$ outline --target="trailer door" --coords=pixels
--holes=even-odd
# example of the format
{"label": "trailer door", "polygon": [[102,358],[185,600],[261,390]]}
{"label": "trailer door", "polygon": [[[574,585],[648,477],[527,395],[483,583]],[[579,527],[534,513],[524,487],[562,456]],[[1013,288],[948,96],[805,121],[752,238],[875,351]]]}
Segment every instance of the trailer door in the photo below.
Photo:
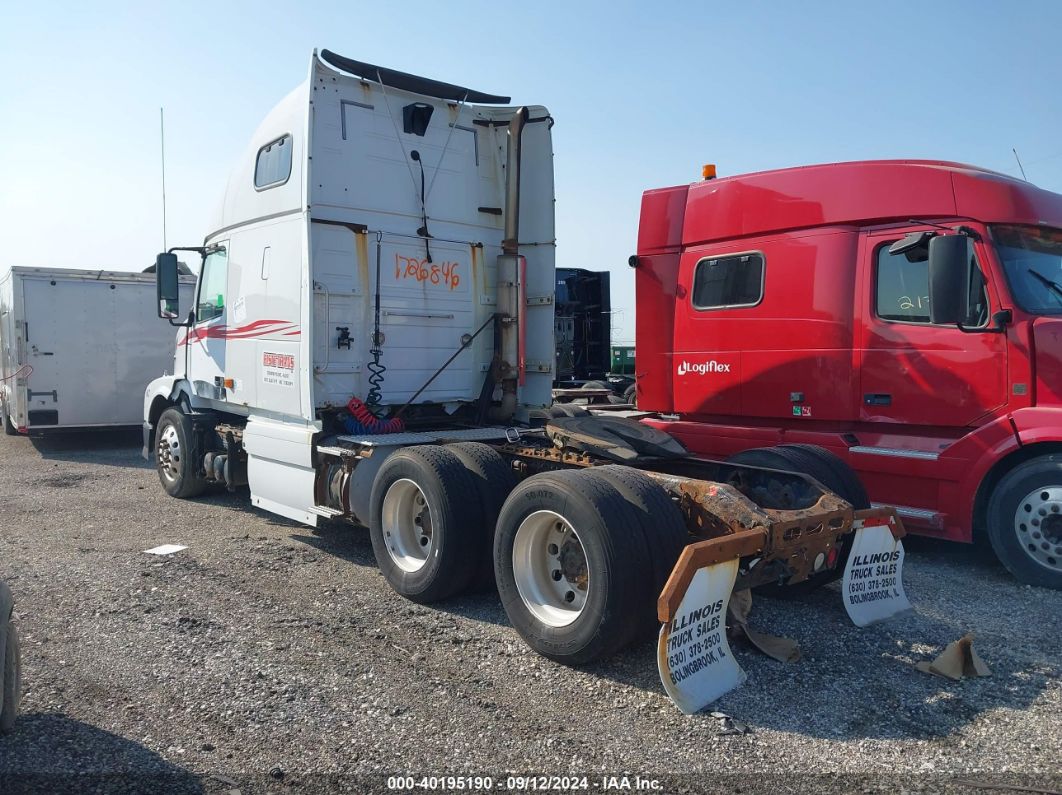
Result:
{"label": "trailer door", "polygon": [[86,279],[45,278],[23,279],[26,361],[32,368],[27,380],[28,427],[104,425],[113,414],[111,402],[114,394],[118,352],[112,325],[114,316],[114,289],[110,282]]}

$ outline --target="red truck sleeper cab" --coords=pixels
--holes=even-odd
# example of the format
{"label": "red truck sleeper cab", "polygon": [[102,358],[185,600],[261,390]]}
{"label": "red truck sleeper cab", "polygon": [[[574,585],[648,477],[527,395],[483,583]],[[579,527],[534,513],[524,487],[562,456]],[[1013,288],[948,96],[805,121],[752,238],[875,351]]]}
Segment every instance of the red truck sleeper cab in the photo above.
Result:
{"label": "red truck sleeper cab", "polygon": [[[912,531],[967,542],[984,532],[1003,563],[1024,582],[1062,588],[1062,197],[1004,175],[961,164],[931,161],[872,161],[813,166],[735,176],[644,193],[636,263],[638,405],[677,418],[646,420],[680,438],[695,452],[721,458],[751,447],[812,442],[836,452],[859,472],[874,502],[895,506]],[[930,322],[928,248],[931,238],[958,234],[966,236],[968,261],[959,291],[963,314],[958,323]],[[890,253],[890,245],[921,231],[925,241],[902,253]]]}

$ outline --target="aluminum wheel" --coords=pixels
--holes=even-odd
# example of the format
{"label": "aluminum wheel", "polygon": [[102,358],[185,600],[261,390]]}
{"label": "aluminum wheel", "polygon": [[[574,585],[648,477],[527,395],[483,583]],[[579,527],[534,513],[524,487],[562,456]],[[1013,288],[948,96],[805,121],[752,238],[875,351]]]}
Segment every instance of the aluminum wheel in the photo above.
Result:
{"label": "aluminum wheel", "polygon": [[434,540],[430,507],[422,490],[414,481],[404,478],[395,481],[388,489],[383,499],[381,513],[383,536],[389,555],[398,567],[409,573],[419,571],[426,563],[434,549]]}
{"label": "aluminum wheel", "polygon": [[182,463],[182,454],[179,436],[175,425],[167,424],[159,434],[157,445],[157,459],[159,471],[167,481],[174,482],[180,475]]}
{"label": "aluminum wheel", "polygon": [[1054,486],[1041,488],[1031,492],[1020,501],[1014,519],[1014,530],[1027,555],[1042,566],[1056,572],[1062,571],[1062,487]]}
{"label": "aluminum wheel", "polygon": [[569,522],[557,513],[541,509],[531,514],[522,521],[514,537],[513,556],[513,575],[518,592],[527,609],[542,623],[557,628],[567,626],[576,620],[584,608],[589,590],[589,575],[587,559],[579,538]]}

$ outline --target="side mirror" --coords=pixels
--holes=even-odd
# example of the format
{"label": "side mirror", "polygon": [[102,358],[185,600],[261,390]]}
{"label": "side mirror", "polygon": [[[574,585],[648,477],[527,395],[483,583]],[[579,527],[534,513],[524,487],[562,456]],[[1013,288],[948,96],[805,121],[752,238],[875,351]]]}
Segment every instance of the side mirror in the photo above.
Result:
{"label": "side mirror", "polygon": [[966,235],[956,235],[936,236],[929,240],[928,274],[929,278],[930,319],[933,324],[958,325],[964,318],[967,295],[967,283],[969,263],[968,239]]}
{"label": "side mirror", "polygon": [[173,253],[161,253],[157,255],[155,268],[157,287],[158,317],[172,320],[178,317],[179,307],[179,276],[177,255]]}

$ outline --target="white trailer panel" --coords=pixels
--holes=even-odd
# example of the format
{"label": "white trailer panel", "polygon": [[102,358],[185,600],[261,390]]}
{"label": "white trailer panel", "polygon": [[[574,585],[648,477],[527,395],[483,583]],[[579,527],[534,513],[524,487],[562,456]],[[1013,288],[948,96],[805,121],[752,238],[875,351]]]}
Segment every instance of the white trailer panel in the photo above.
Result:
{"label": "white trailer panel", "polygon": [[[140,425],[142,421],[144,391],[149,381],[173,368],[174,331],[168,324],[160,323],[155,312],[155,274],[13,267],[0,280],[0,389],[6,421],[23,433],[41,430]],[[190,309],[195,281],[188,276],[182,286],[182,310]]]}

